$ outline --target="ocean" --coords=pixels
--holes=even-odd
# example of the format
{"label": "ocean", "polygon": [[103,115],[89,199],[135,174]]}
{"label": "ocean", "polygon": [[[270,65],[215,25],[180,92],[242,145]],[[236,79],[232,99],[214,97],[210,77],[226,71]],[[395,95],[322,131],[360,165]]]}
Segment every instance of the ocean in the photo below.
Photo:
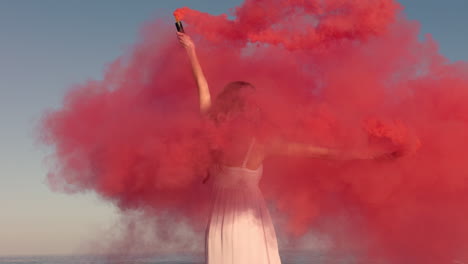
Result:
{"label": "ocean", "polygon": [[[200,255],[180,254],[178,255],[150,256],[114,257],[98,256],[22,256],[0,257],[0,264],[204,264],[204,258]],[[315,252],[286,252],[281,254],[282,264],[351,264],[356,262],[350,257],[327,256],[322,253]]]}

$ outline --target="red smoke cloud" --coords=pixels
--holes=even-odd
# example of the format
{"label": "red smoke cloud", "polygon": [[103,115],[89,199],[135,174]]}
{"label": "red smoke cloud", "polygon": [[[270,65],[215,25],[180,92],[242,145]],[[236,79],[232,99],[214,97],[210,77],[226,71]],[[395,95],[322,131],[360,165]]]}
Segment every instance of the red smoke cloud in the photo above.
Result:
{"label": "red smoke cloud", "polygon": [[[419,25],[405,18],[398,3],[388,0],[350,1],[249,0],[232,11],[232,20],[227,15],[215,16],[186,8],[176,11],[195,41],[205,73],[215,95],[228,81],[245,80],[256,86],[266,125],[260,132],[268,135],[279,134],[291,140],[349,150],[358,148],[383,149],[399,146],[407,155],[394,161],[337,162],[281,157],[266,162],[262,185],[266,198],[273,202],[287,221],[285,225],[290,235],[299,236],[310,229],[319,230],[331,237],[335,251],[344,250],[357,257],[358,263],[371,263],[374,257],[396,263],[448,263],[466,254],[468,239],[468,167],[466,160],[468,127],[468,68],[466,63],[451,63],[438,52],[437,44],[427,35],[425,42],[418,40]],[[186,56],[176,40],[172,20],[166,22],[158,21],[144,26],[141,38],[131,51],[109,65],[102,80],[84,83],[67,92],[62,108],[48,112],[43,119],[42,139],[55,150],[49,177],[51,186],[70,192],[93,191],[125,211],[135,209],[173,216],[169,219],[190,219],[195,230],[203,231],[207,188],[201,182],[210,163],[210,149],[223,144],[222,132],[198,115],[197,92]]]}

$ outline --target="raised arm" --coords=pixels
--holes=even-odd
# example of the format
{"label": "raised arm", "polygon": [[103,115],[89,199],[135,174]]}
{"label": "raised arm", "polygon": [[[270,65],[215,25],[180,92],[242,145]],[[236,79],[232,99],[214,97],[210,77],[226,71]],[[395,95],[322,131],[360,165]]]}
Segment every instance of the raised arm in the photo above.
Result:
{"label": "raised arm", "polygon": [[211,106],[211,98],[208,84],[207,82],[201,66],[198,59],[195,46],[191,38],[186,33],[177,32],[178,39],[181,44],[185,49],[188,55],[191,64],[194,77],[196,81],[198,87],[200,107],[200,111],[203,113],[207,112]]}

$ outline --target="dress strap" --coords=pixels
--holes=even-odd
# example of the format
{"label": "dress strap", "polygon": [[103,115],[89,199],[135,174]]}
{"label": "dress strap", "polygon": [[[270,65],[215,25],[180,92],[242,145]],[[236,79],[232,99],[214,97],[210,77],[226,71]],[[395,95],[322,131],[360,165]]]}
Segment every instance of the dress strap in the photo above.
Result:
{"label": "dress strap", "polygon": [[247,152],[243,162],[242,165],[243,168],[247,167],[246,166],[246,164],[250,156],[253,146],[255,142],[255,138],[252,138],[252,139]]}

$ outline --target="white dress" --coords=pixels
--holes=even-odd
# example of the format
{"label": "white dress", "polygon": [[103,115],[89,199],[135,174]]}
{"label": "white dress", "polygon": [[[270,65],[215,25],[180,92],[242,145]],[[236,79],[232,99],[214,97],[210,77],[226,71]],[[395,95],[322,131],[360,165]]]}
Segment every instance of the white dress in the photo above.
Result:
{"label": "white dress", "polygon": [[213,206],[206,233],[206,264],[281,264],[274,227],[263,197],[258,185],[262,175],[263,165],[255,171],[245,167],[254,143],[253,139],[244,160],[242,167],[224,167],[212,177],[212,192]]}

